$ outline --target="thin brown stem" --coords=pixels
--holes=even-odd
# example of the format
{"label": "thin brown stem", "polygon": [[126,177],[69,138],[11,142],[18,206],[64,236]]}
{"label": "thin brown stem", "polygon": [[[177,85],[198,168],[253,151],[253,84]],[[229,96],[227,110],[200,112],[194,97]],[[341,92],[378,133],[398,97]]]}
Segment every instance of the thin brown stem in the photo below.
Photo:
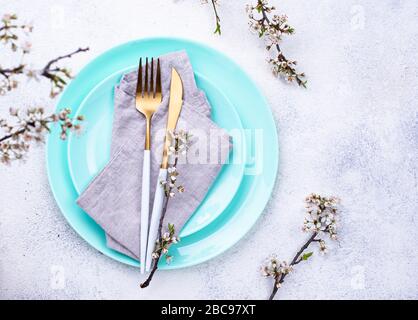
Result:
{"label": "thin brown stem", "polygon": [[[0,138],[0,143],[13,137],[14,136],[22,134],[28,129],[25,128],[23,128],[19,130],[12,134],[8,134]],[[35,126],[35,123],[33,122],[28,122],[27,125],[33,127]]]}
{"label": "thin brown stem", "polygon": [[217,11],[217,7],[216,0],[211,0],[211,1],[215,16],[216,28],[214,32],[216,34],[217,32],[220,36],[221,34],[221,28],[220,21],[221,21]]}
{"label": "thin brown stem", "polygon": [[[153,264],[153,266],[149,275],[147,279],[142,283],[140,285],[141,288],[146,288],[150,283],[151,282],[155,272],[156,272],[158,268],[158,264],[161,257],[161,256],[160,252],[158,258],[154,259]],[[162,238],[161,237],[162,226],[167,209],[167,208],[169,197],[166,197],[165,202],[160,220],[159,224],[158,235],[158,239]]]}
{"label": "thin brown stem", "polygon": [[[10,134],[6,135],[1,138],[0,139],[0,143],[6,140],[11,138],[15,135],[23,134],[26,130],[24,127],[23,129],[22,129],[18,131],[14,134]],[[30,125],[29,123],[28,125]]]}
{"label": "thin brown stem", "polygon": [[158,267],[156,265],[158,264],[158,260],[154,265],[147,279],[142,283],[140,285],[141,288],[145,288],[148,287],[153,278],[155,272],[157,271]]}
{"label": "thin brown stem", "polygon": [[60,56],[56,58],[49,61],[44,67],[41,74],[46,77],[49,77],[51,71],[55,71],[58,69],[51,69],[52,66],[61,60],[68,58],[70,58],[74,55],[81,52],[85,52],[89,50],[89,47],[85,48],[79,48],[76,50],[68,54]]}
{"label": "thin brown stem", "polygon": [[[60,56],[51,60],[40,70],[39,74],[43,77],[49,79],[53,83],[60,82],[65,84],[64,80],[59,77],[54,73],[56,73],[61,71],[67,74],[65,69],[53,66],[61,60],[68,58],[70,58],[76,54],[82,52],[88,51],[90,49],[88,48],[80,48],[68,54]],[[10,83],[11,76],[16,75],[23,74],[25,70],[26,65],[22,63],[17,66],[12,68],[0,69],[0,74],[4,79]],[[67,77],[70,77],[69,73]]]}
{"label": "thin brown stem", "polygon": [[22,25],[10,25],[6,24],[1,27],[0,28],[0,32],[3,31],[4,31],[3,35],[7,35],[8,32],[13,39],[16,36],[12,34],[11,31],[7,31],[10,29],[24,29],[28,26]]}
{"label": "thin brown stem", "polygon": [[[315,239],[318,234],[319,233],[315,232],[312,235],[302,247],[301,247],[292,260],[289,266],[291,267],[297,264],[302,260],[301,255],[309,246],[311,243],[316,241],[319,239]],[[274,287],[271,294],[268,300],[272,300],[276,294],[279,288],[279,286],[284,280],[287,275],[287,273],[283,273],[279,276],[275,278]]]}
{"label": "thin brown stem", "polygon": [[[27,127],[35,127],[35,122],[27,122],[26,125],[28,126],[25,128],[23,128],[17,131],[12,134],[8,134],[0,138],[0,143],[11,138],[15,136],[17,136],[26,132],[28,128]],[[42,126],[48,130],[49,132],[49,130],[47,126],[50,123],[55,122],[52,120],[52,116],[51,116],[49,117],[48,117],[44,120],[41,122]]]}
{"label": "thin brown stem", "polygon": [[13,29],[24,28],[24,26],[16,25],[2,25],[4,26],[0,27],[0,31],[1,31],[9,29]]}
{"label": "thin brown stem", "polygon": [[7,79],[9,78],[11,74],[18,74],[22,73],[25,66],[24,64],[20,64],[19,66],[12,68],[4,69],[0,69],[0,73],[3,77]]}

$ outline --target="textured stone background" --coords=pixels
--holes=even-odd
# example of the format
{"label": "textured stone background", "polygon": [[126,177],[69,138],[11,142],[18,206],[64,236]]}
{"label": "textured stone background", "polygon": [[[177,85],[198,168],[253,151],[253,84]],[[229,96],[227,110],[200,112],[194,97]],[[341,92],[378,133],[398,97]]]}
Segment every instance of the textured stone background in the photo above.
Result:
{"label": "textured stone background", "polygon": [[[126,1],[96,0],[85,1],[65,0],[56,1],[0,0],[1,13],[16,12],[24,20],[32,20],[36,27],[32,37],[34,49],[31,59],[34,65],[40,65],[47,59],[85,45],[92,47],[90,52],[78,56],[69,63],[75,72],[101,52],[123,42],[138,38],[157,35],[180,36],[205,42],[232,57],[258,84],[270,102],[279,131],[281,154],[278,181],[271,200],[262,216],[244,240],[226,253],[207,263],[187,269],[160,273],[150,288],[140,291],[138,271],[107,258],[85,243],[69,226],[61,214],[50,191],[46,175],[44,146],[33,148],[26,163],[0,168],[0,298],[146,299],[151,298],[218,298],[265,299],[270,291],[270,282],[259,276],[259,264],[273,251],[284,259],[290,258],[305,238],[300,229],[303,218],[303,197],[312,191],[339,196],[343,201],[340,240],[326,257],[315,256],[288,278],[279,295],[280,299],[317,299],[418,298],[417,170],[418,162],[417,78],[418,6],[415,0],[355,1],[272,0],[288,16],[297,33],[283,43],[283,50],[291,57],[298,60],[300,68],[308,74],[309,88],[305,90],[287,85],[271,76],[265,60],[266,53],[260,40],[248,31],[244,6],[248,1],[221,1],[222,37],[213,35],[214,22],[211,8],[195,0]],[[0,116],[4,114],[10,105],[23,106],[42,104],[53,110],[55,103],[47,98],[48,84],[29,83],[1,100]]]}

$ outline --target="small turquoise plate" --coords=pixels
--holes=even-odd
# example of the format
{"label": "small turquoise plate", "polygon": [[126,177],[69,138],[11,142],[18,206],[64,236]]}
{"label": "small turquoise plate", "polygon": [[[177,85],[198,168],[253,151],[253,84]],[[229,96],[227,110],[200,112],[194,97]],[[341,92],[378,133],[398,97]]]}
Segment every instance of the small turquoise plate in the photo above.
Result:
{"label": "small turquoise plate", "polygon": [[[182,240],[176,245],[171,247],[170,251],[174,258],[170,266],[161,261],[161,269],[181,268],[204,262],[220,254],[239,241],[255,222],[262,212],[270,196],[276,178],[278,163],[278,144],[276,128],[269,108],[263,96],[248,76],[231,60],[219,52],[202,44],[183,39],[171,38],[148,38],[134,41],[118,46],[102,54],[89,63],[67,87],[57,106],[57,110],[67,107],[71,108],[75,114],[84,114],[88,120],[85,134],[80,137],[70,136],[69,141],[62,141],[58,138],[59,128],[54,128],[47,143],[47,168],[50,185],[55,198],[62,212],[70,224],[89,244],[110,257],[126,264],[138,266],[138,262],[107,247],[104,232],[75,202],[79,193],[96,173],[104,166],[109,157],[110,134],[112,113],[111,102],[112,92],[107,92],[120,79],[120,75],[135,66],[139,56],[158,56],[172,51],[186,50],[190,58],[199,88],[205,91],[213,109],[213,119],[219,126],[237,131],[233,134],[234,146],[233,154],[243,154],[240,161],[233,161],[225,166],[200,207],[181,232]],[[94,101],[104,102],[106,112],[101,115],[97,112],[97,105]],[[213,210],[209,204],[205,209],[205,203],[217,205]],[[94,134],[101,131],[103,135]]]}
{"label": "small turquoise plate", "polygon": [[[108,77],[97,85],[85,98],[78,109],[76,115],[82,115],[88,120],[87,129],[83,135],[70,134],[68,142],[68,160],[70,173],[76,191],[79,195],[110,160],[110,143],[111,139],[114,104],[114,89],[124,74],[136,69],[129,68],[120,71]],[[219,89],[201,75],[197,74],[195,76],[199,88],[207,94],[210,104],[217,107],[212,108],[211,118],[218,126],[227,130],[233,134],[233,147],[230,153],[228,165],[225,164],[199,207],[193,214],[181,231],[180,237],[185,237],[204,228],[216,219],[226,208],[232,200],[239,188],[245,170],[245,161],[241,161],[245,151],[245,139],[238,139],[245,134],[239,117],[235,109]]]}

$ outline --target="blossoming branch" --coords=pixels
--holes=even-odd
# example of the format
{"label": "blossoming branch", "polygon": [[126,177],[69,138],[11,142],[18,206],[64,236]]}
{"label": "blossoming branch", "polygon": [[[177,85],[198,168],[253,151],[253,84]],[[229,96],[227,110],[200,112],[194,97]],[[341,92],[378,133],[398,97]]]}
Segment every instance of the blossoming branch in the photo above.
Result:
{"label": "blossoming branch", "polygon": [[305,199],[306,205],[306,217],[303,225],[302,230],[311,234],[309,238],[295,255],[290,263],[284,261],[280,261],[275,255],[268,259],[267,263],[262,268],[262,274],[266,277],[270,277],[274,279],[274,284],[272,292],[269,299],[272,300],[284,281],[287,275],[293,271],[293,267],[301,262],[308,260],[313,254],[313,252],[305,252],[312,242],[317,242],[319,246],[319,252],[323,254],[327,253],[327,247],[323,236],[327,236],[332,240],[337,240],[337,229],[336,220],[338,199],[334,197],[325,197],[315,194],[311,194]]}
{"label": "blossoming branch", "polygon": [[[89,50],[88,48],[80,48],[73,52],[53,59],[46,63],[44,67],[40,69],[30,69],[25,61],[26,56],[30,53],[32,45],[26,38],[33,30],[33,26],[27,23],[23,24],[19,22],[16,14],[4,14],[0,21],[0,44],[4,45],[5,49],[10,49],[12,54],[19,63],[13,66],[7,67],[0,65],[0,95],[3,95],[17,87],[21,76],[25,76],[30,79],[40,80],[40,78],[47,78],[51,83],[50,97],[54,97],[62,91],[67,82],[72,76],[69,69],[56,66],[58,62],[64,59],[70,58],[77,53]],[[83,118],[81,115],[74,118],[70,116],[71,110],[67,108],[60,111],[58,113],[46,114],[43,108],[37,107],[22,111],[15,108],[10,108],[10,120],[0,118],[0,163],[8,164],[14,160],[22,159],[28,150],[32,141],[42,142],[46,133],[50,132],[50,125],[54,123],[60,125],[61,132],[60,135],[61,139],[66,140],[69,131],[80,131]]]}
{"label": "blossoming branch", "polygon": [[4,119],[0,119],[0,130],[4,132],[5,136],[0,136],[0,163],[8,164],[14,160],[22,159],[29,148],[32,141],[41,142],[44,140],[44,134],[50,131],[50,125],[56,123],[60,125],[61,131],[60,138],[66,140],[69,131],[80,131],[81,127],[80,122],[83,121],[83,116],[78,116],[74,119],[70,117],[71,109],[64,109],[57,113],[49,115],[45,115],[43,108],[30,108],[25,113],[11,107],[10,114],[15,120],[13,124]]}
{"label": "blossoming branch", "polygon": [[297,61],[286,58],[280,46],[283,35],[292,35],[295,30],[288,23],[288,19],[286,15],[281,15],[273,14],[275,7],[268,4],[268,0],[257,0],[257,5],[247,5],[246,9],[250,20],[249,23],[251,30],[257,34],[260,38],[264,38],[267,43],[266,49],[272,54],[275,49],[275,55],[273,58],[269,58],[268,61],[272,68],[273,74],[276,76],[281,76],[289,82],[296,82],[298,85],[306,88],[305,74],[296,70]]}
{"label": "blossoming branch", "polygon": [[20,62],[16,65],[6,67],[0,64],[0,96],[18,87],[19,81],[19,77],[23,75],[30,79],[40,80],[41,77],[49,80],[51,84],[50,96],[54,97],[60,93],[63,89],[72,75],[69,69],[65,67],[61,67],[57,66],[58,62],[64,59],[70,58],[77,53],[88,51],[90,48],[80,48],[68,54],[62,55],[47,62],[42,68],[38,69],[29,68],[25,60],[26,56],[30,53],[32,46],[28,39],[20,39],[26,37],[34,30],[32,24],[23,24],[19,23],[18,18],[16,14],[6,14],[1,18],[0,25],[0,41],[6,48],[10,48],[17,57],[13,60]]}
{"label": "blossoming branch", "polygon": [[148,277],[144,282],[140,284],[141,289],[148,286],[152,280],[154,275],[158,268],[158,264],[162,256],[165,256],[166,263],[170,263],[173,257],[169,253],[169,248],[172,244],[176,244],[181,239],[175,235],[175,225],[168,223],[168,229],[166,232],[162,233],[163,224],[169,201],[169,199],[174,197],[178,193],[183,193],[186,189],[181,185],[176,184],[179,174],[176,167],[178,162],[179,157],[185,155],[190,145],[191,138],[190,134],[181,130],[178,132],[169,132],[171,142],[168,153],[174,160],[174,163],[167,169],[168,175],[166,181],[160,181],[161,184],[165,192],[165,200],[159,224],[158,239],[156,242],[154,252],[152,253],[153,265],[150,273]]}

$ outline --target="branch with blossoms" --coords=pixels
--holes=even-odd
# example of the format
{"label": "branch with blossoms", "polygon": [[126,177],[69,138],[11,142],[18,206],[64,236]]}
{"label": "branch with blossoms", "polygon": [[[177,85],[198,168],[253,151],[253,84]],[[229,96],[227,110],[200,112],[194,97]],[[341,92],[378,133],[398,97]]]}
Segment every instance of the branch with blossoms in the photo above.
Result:
{"label": "branch with blossoms", "polygon": [[176,167],[178,162],[179,157],[185,155],[190,145],[190,140],[191,136],[186,132],[182,130],[178,132],[169,132],[170,136],[170,141],[171,143],[168,150],[168,154],[174,159],[173,164],[167,169],[168,176],[165,181],[160,181],[161,186],[164,188],[165,194],[165,199],[162,212],[160,219],[158,233],[158,239],[155,245],[154,252],[152,253],[153,263],[151,271],[148,277],[140,286],[142,288],[148,287],[153,278],[154,275],[158,268],[158,264],[162,256],[164,256],[167,264],[169,264],[173,258],[169,253],[169,248],[172,244],[176,244],[181,239],[175,235],[175,225],[168,223],[168,228],[166,232],[162,233],[162,230],[167,209],[170,198],[172,198],[178,193],[183,193],[185,190],[184,186],[177,184],[179,174]]}
{"label": "branch with blossoms", "polygon": [[17,41],[19,38],[18,34],[19,30],[27,34],[33,31],[33,26],[30,24],[21,24],[17,22],[18,18],[16,14],[5,14],[1,20],[2,25],[0,25],[0,41],[6,44],[11,46],[10,47],[15,53],[19,49],[19,45]]}
{"label": "branch with blossoms", "polygon": [[22,159],[29,149],[31,141],[39,142],[43,142],[45,133],[50,132],[50,125],[55,123],[59,125],[61,130],[60,138],[64,140],[66,139],[69,131],[81,131],[81,126],[82,116],[77,116],[75,119],[70,117],[71,109],[64,109],[57,113],[46,115],[43,108],[32,108],[24,112],[11,108],[9,113],[15,120],[13,124],[5,120],[0,118],[0,129],[5,133],[0,138],[0,163],[8,164],[14,160]]}
{"label": "branch with blossoms", "polygon": [[307,81],[305,79],[305,74],[296,70],[297,61],[286,58],[280,46],[283,35],[291,35],[294,33],[295,29],[288,24],[288,17],[285,15],[281,15],[273,14],[275,7],[268,5],[268,0],[257,0],[257,5],[247,5],[246,9],[250,20],[249,23],[250,29],[267,42],[266,49],[272,54],[275,49],[275,58],[269,58],[268,61],[272,68],[273,74],[276,76],[281,76],[289,82],[295,82],[300,86],[306,88]]}
{"label": "branch with blossoms", "polygon": [[262,268],[262,274],[266,277],[270,277],[274,279],[274,284],[273,289],[270,295],[269,300],[273,299],[284,281],[287,275],[293,271],[293,267],[298,264],[309,259],[313,254],[313,252],[305,252],[312,243],[317,242],[319,246],[319,252],[323,254],[327,253],[327,247],[323,236],[327,235],[332,240],[337,240],[337,231],[336,220],[338,199],[334,197],[325,197],[315,194],[311,194],[305,199],[306,205],[306,212],[307,216],[304,221],[302,230],[311,234],[307,241],[301,247],[293,258],[290,263],[284,261],[280,261],[276,256],[272,256]]}
{"label": "branch with blossoms", "polygon": [[[68,68],[59,67],[57,64],[62,60],[70,58],[80,52],[84,52],[89,50],[89,48],[80,48],[68,54],[60,56],[49,61],[40,69],[32,69],[28,68],[24,58],[30,53],[32,45],[26,38],[33,30],[33,25],[25,23],[20,23],[16,14],[4,14],[0,21],[0,44],[4,44],[5,48],[10,48],[14,61],[20,61],[16,65],[9,67],[0,66],[0,95],[3,95],[12,90],[18,87],[19,81],[21,76],[25,76],[30,79],[40,80],[40,78],[47,78],[51,83],[50,97],[54,97],[62,91],[68,80],[73,78]],[[83,120],[83,116],[71,117],[71,110],[67,108],[56,113],[46,114],[43,108],[38,107],[21,111],[15,108],[10,108],[10,120],[0,118],[0,163],[9,164],[15,160],[23,159],[25,154],[29,150],[31,142],[43,142],[45,134],[50,132],[50,126],[55,123],[60,126],[61,131],[60,138],[64,140],[67,138],[69,131],[73,131],[77,132],[81,131],[81,123]]]}
{"label": "branch with blossoms", "polygon": [[80,52],[86,52],[90,48],[80,48],[68,54],[60,56],[49,61],[41,69],[30,69],[25,61],[26,56],[30,53],[32,46],[28,39],[20,41],[22,37],[27,38],[29,34],[34,30],[32,24],[23,24],[19,22],[16,14],[6,14],[1,18],[0,31],[0,43],[4,44],[6,48],[9,47],[15,55],[19,55],[13,60],[19,61],[18,65],[7,67],[0,65],[0,95],[3,95],[12,90],[18,87],[19,81],[19,76],[23,75],[30,79],[40,80],[41,77],[49,80],[51,84],[50,96],[53,97],[61,93],[68,81],[73,77],[70,70],[65,67],[60,67],[57,65],[61,60],[69,58]]}

